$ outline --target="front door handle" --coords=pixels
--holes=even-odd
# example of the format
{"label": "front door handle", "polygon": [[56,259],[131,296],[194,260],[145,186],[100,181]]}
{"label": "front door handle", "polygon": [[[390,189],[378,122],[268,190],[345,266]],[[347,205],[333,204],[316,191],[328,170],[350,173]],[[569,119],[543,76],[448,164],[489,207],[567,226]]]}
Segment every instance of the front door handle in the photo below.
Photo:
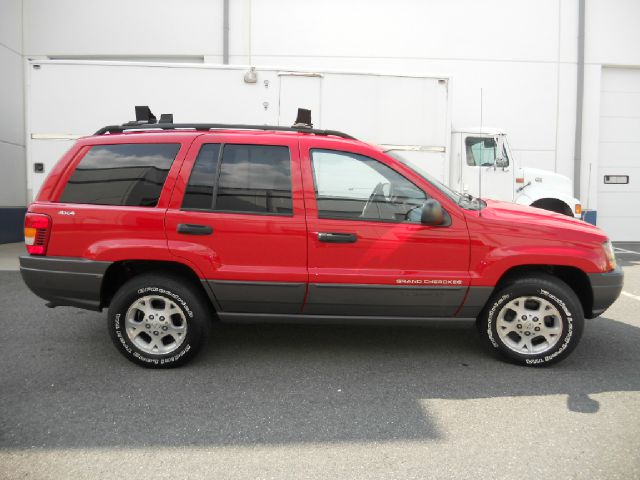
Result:
{"label": "front door handle", "polygon": [[182,234],[203,235],[209,235],[213,233],[213,228],[209,226],[205,225],[191,224],[177,224],[177,232]]}
{"label": "front door handle", "polygon": [[355,243],[357,240],[357,234],[343,233],[319,232],[318,235],[318,239],[320,242],[333,243]]}

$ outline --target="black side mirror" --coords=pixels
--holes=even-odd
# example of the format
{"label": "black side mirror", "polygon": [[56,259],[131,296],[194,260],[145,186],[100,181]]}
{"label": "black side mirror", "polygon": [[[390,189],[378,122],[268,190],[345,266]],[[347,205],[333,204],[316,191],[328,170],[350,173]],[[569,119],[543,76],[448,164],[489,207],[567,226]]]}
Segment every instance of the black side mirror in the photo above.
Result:
{"label": "black side mirror", "polygon": [[422,208],[421,217],[421,223],[425,225],[429,225],[436,226],[444,224],[445,215],[444,211],[440,203],[436,200],[432,199],[428,199],[424,204]]}

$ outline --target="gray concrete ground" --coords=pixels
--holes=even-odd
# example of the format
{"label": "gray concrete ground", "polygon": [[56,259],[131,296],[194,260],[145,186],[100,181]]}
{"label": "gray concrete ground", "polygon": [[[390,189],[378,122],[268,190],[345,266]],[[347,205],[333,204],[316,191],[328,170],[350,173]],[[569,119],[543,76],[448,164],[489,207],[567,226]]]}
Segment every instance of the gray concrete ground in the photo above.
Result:
{"label": "gray concrete ground", "polygon": [[364,327],[249,325],[215,327],[207,349],[188,367],[167,371],[148,371],[126,361],[109,342],[104,315],[64,307],[51,310],[25,288],[17,272],[0,272],[0,479],[167,478],[337,479],[510,478],[634,479],[640,476],[640,245],[621,245],[618,255],[626,273],[625,295],[601,318],[589,321],[581,344],[569,359],[554,367],[540,370],[517,367],[497,360],[484,349],[471,325],[435,324],[423,327]]}
{"label": "gray concrete ground", "polygon": [[15,271],[19,269],[19,264],[18,257],[27,253],[23,243],[10,243],[8,244],[0,244],[0,271]]}

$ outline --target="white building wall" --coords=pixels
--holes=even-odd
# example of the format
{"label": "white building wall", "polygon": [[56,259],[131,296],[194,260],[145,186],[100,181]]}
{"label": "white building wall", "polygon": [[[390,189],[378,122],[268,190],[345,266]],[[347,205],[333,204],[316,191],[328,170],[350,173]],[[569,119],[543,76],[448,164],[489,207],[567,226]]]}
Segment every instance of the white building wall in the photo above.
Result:
{"label": "white building wall", "polygon": [[565,61],[575,61],[575,47],[571,58],[568,53],[573,39],[562,34],[564,25],[577,24],[577,16],[571,16],[574,2],[522,0],[517,2],[503,0],[459,1],[436,0],[428,2],[406,0],[393,2],[360,0],[348,2],[334,0],[313,3],[284,0],[277,3],[288,15],[275,16],[269,2],[252,2],[251,54],[253,63],[264,64],[425,73],[450,73],[453,77],[453,126],[479,125],[480,121],[480,88],[483,90],[483,124],[504,127],[509,131],[512,145],[522,164],[571,173],[572,139],[560,149],[564,158],[558,158],[557,126],[562,121],[564,130],[571,129],[576,120],[559,113],[558,85],[575,97],[575,75],[572,83],[567,77],[572,69],[561,69],[560,54],[565,51]]}
{"label": "white building wall", "polygon": [[[602,68],[608,66],[617,66],[633,68],[640,68],[640,30],[638,26],[640,19],[640,2],[636,0],[587,0],[585,34],[585,68],[582,155],[581,189],[583,202],[588,201],[590,208],[597,209],[597,190],[600,179],[597,174],[598,165]],[[638,141],[640,141],[640,131],[638,131]]]}
{"label": "white building wall", "polygon": [[183,56],[203,58],[207,56],[211,62],[221,63],[222,59],[222,0],[111,0],[107,2],[92,0],[24,0],[25,10],[25,37],[24,50],[25,56],[34,57],[42,56],[83,57],[97,58],[104,57],[158,57],[164,59]]}
{"label": "white building wall", "polygon": [[23,94],[24,90],[22,53],[22,0],[1,0],[0,5],[0,69],[1,74],[0,81],[0,201],[0,222],[5,221],[3,213],[9,207],[24,207],[26,200],[26,179]]}
{"label": "white building wall", "polygon": [[[554,170],[571,177],[573,173],[577,66],[578,0],[396,0],[308,1],[292,0],[230,0],[230,63],[430,74],[451,74],[453,78],[453,121],[455,125],[477,125],[480,121],[480,88],[484,93],[483,124],[506,128],[521,164]],[[222,58],[222,0],[137,0],[113,0],[107,4],[91,0],[24,0],[24,55],[30,57],[163,59],[220,62]],[[582,194],[583,203],[587,197],[588,171],[597,172],[597,156],[601,65],[640,65],[640,29],[636,28],[640,15],[640,3],[636,0],[586,0],[586,49]],[[591,207],[597,206],[593,180],[589,197]],[[3,36],[12,30],[3,29]]]}

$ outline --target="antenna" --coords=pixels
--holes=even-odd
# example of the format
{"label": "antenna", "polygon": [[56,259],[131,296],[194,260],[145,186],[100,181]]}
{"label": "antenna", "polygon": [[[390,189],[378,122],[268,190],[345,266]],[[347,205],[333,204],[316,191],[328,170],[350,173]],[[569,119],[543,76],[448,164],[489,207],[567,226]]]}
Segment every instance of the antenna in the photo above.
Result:
{"label": "antenna", "polygon": [[[482,198],[482,159],[482,153],[481,155],[479,169],[479,175],[478,182],[479,186],[478,193],[479,205]],[[484,89],[480,88],[480,135],[482,136],[483,130],[482,132],[483,118],[483,90]],[[483,216],[482,215],[482,209],[478,209],[479,217]],[[482,146],[481,153],[484,149],[484,140]]]}

